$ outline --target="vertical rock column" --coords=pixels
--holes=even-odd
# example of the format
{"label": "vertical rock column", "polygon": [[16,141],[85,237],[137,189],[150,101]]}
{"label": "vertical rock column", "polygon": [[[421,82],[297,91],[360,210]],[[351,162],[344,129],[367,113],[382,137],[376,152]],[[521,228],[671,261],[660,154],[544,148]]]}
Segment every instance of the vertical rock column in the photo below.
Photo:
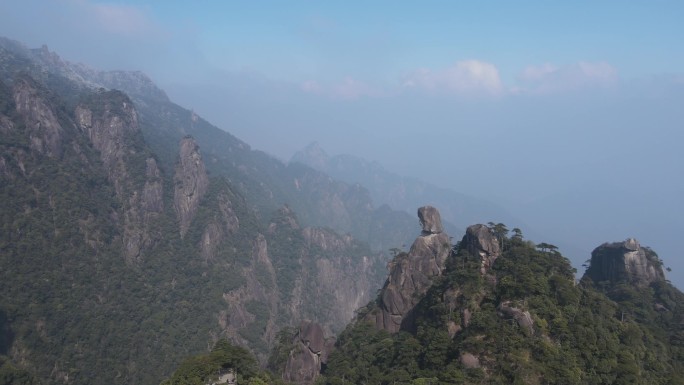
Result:
{"label": "vertical rock column", "polygon": [[379,308],[374,314],[376,327],[394,333],[409,326],[412,322],[412,310],[431,285],[433,278],[441,275],[451,248],[450,240],[448,234],[444,233],[440,215],[437,209],[431,206],[425,206],[418,209],[418,215],[422,228],[422,233],[414,242],[409,252],[397,255],[388,265],[390,271],[389,276],[381,292],[380,304]]}
{"label": "vertical rock column", "polygon": [[175,182],[174,205],[180,224],[180,233],[183,237],[187,232],[194,217],[197,212],[201,199],[207,192],[209,181],[205,166],[200,154],[198,145],[192,137],[186,136],[181,140],[180,147],[179,161],[176,167],[174,180]]}

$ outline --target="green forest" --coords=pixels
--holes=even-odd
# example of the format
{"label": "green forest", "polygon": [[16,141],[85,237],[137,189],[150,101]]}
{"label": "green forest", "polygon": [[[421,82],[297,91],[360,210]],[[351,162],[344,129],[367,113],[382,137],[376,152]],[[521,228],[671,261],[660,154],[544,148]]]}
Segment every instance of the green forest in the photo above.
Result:
{"label": "green forest", "polygon": [[[364,321],[356,321],[343,332],[323,374],[322,382],[328,384],[356,383],[383,384],[684,384],[684,295],[666,281],[657,282],[646,288],[638,288],[625,284],[612,285],[606,282],[575,281],[575,269],[552,245],[524,240],[520,231],[516,229],[512,238],[500,233],[504,251],[493,266],[494,283],[480,274],[480,260],[458,246],[454,248],[446,270],[416,307],[418,316],[413,329],[391,335]],[[500,313],[502,303],[526,310],[531,315],[532,325],[527,327]],[[470,314],[468,326],[450,338],[447,325],[451,321],[459,325],[464,314]],[[476,361],[463,359],[464,355],[475,357]],[[371,303],[365,311],[371,310],[377,304]]]}

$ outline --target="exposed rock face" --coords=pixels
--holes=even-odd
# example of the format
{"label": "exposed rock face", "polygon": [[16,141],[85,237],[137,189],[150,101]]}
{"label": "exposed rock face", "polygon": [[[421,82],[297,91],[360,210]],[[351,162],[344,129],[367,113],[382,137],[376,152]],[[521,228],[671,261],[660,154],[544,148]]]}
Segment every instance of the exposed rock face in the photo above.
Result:
{"label": "exposed rock face", "polygon": [[175,183],[174,206],[180,222],[180,233],[183,237],[187,232],[199,206],[200,201],[208,189],[209,181],[205,166],[199,151],[199,147],[193,138],[186,136],[180,141],[180,150],[179,161],[177,165],[174,179]]}
{"label": "exposed rock face", "polygon": [[[93,147],[99,151],[101,160],[114,187],[123,209],[123,244],[126,261],[133,262],[138,260],[144,249],[152,245],[160,235],[155,233],[151,227],[152,220],[163,212],[163,196],[162,177],[156,161],[149,151],[141,145],[143,138],[139,129],[137,112],[128,97],[117,91],[106,91],[93,96],[88,103],[78,105],[74,111],[77,126],[88,138]],[[135,173],[144,173],[144,183],[135,177]],[[146,158],[144,164],[138,164],[141,155]]]}
{"label": "exposed rock face", "polygon": [[379,282],[376,276],[376,270],[381,270],[381,265],[375,263],[373,257],[368,255],[353,257],[349,254],[357,245],[350,235],[341,236],[329,230],[316,228],[304,228],[302,233],[310,254],[303,264],[310,264],[315,266],[315,275],[308,278],[316,291],[306,290],[303,280],[301,289],[295,287],[295,292],[299,293],[298,308],[293,314],[302,314],[303,306],[306,302],[313,303],[320,308],[329,308],[327,318],[332,320],[328,326],[335,330],[340,330],[353,318],[355,310],[367,303],[378,288],[373,282]]}
{"label": "exposed rock face", "polygon": [[30,142],[29,145],[32,150],[44,155],[54,158],[60,156],[62,152],[63,130],[52,108],[42,95],[45,95],[31,79],[20,79],[15,83],[14,90],[14,99],[17,112],[24,118],[24,122],[29,135]]}
{"label": "exposed rock face", "polygon": [[409,326],[413,322],[411,311],[432,284],[432,279],[441,274],[445,266],[445,261],[451,249],[449,236],[445,233],[441,232],[442,226],[438,211],[434,207],[427,206],[419,208],[418,213],[423,230],[422,234],[415,240],[409,252],[400,254],[391,261],[388,266],[390,274],[381,292],[380,308],[374,313],[376,327],[394,333]]}
{"label": "exposed rock face", "polygon": [[443,232],[443,228],[440,215],[438,210],[431,206],[423,206],[418,209],[418,216],[422,227],[422,231],[427,234],[438,234]]}
{"label": "exposed rock face", "polygon": [[466,353],[468,352],[461,354],[459,360],[463,365],[464,367],[469,368],[479,368],[480,366],[480,362],[478,358],[474,355],[471,353]]}
{"label": "exposed rock face", "polygon": [[155,213],[161,213],[163,210],[163,201],[162,194],[163,192],[161,176],[156,160],[153,158],[148,158],[146,161],[146,179],[142,195],[143,208],[146,214]]}
{"label": "exposed rock face", "polygon": [[628,282],[640,286],[647,286],[656,281],[660,281],[665,279],[662,264],[656,254],[652,250],[640,246],[639,242],[636,239],[630,238],[623,242],[605,243],[592,251],[591,263],[585,274],[595,282],[608,281],[613,283],[622,282]]}
{"label": "exposed rock face", "polygon": [[319,324],[306,320],[301,322],[297,332],[294,337],[294,347],[289,356],[282,378],[286,381],[298,384],[313,384],[320,373],[321,365],[327,363],[327,358],[334,345],[334,337],[325,339],[323,330]]}
{"label": "exposed rock face", "polygon": [[203,234],[200,246],[201,254],[206,261],[213,260],[220,245],[227,237],[235,233],[239,228],[239,219],[233,209],[233,204],[225,192],[221,192],[218,197],[218,209],[213,219],[206,227]]}
{"label": "exposed rock face", "polygon": [[515,320],[520,327],[530,336],[533,332],[533,328],[534,322],[529,311],[524,311],[516,307],[512,306],[511,301],[505,301],[500,304],[497,308],[497,312],[502,317]]}
{"label": "exposed rock face", "polygon": [[462,239],[461,243],[471,255],[481,257],[481,274],[486,274],[492,266],[494,262],[500,255],[501,251],[499,243],[488,227],[482,224],[477,224],[468,227],[466,233]]}
{"label": "exposed rock face", "polygon": [[291,249],[292,254],[288,257],[280,253],[273,255],[274,264],[282,269],[297,270],[296,276],[301,278],[294,280],[291,291],[283,296],[290,299],[285,305],[289,317],[302,317],[316,320],[327,319],[321,326],[326,330],[341,330],[354,316],[354,311],[367,303],[378,287],[373,284],[378,281],[382,265],[379,261],[381,257],[373,255],[359,255],[359,243],[350,235],[340,235],[328,229],[309,227],[301,228],[295,215],[289,207],[285,206],[280,209],[270,225],[268,234],[272,239],[302,246],[298,249]]}
{"label": "exposed rock face", "polygon": [[128,98],[115,92],[100,95],[90,104],[97,105],[99,111],[95,111],[91,106],[82,104],[77,107],[75,113],[78,126],[88,137],[93,146],[100,152],[100,157],[119,195],[123,195],[124,185],[129,173],[126,166],[126,156],[130,149],[127,142],[130,137],[139,133],[137,113]]}
{"label": "exposed rock face", "polygon": [[[248,342],[239,332],[255,322],[263,323],[264,327],[262,335],[263,342],[269,344],[275,338],[276,328],[275,317],[278,312],[279,303],[276,282],[276,273],[269,257],[267,240],[262,234],[258,234],[252,243],[251,260],[249,265],[235,270],[233,274],[243,277],[245,283],[238,288],[222,294],[227,306],[226,310],[220,312],[218,321],[222,331],[234,341],[244,346],[249,346]],[[261,304],[267,311],[270,316],[268,320],[257,319],[257,315],[248,311],[250,303],[255,304]],[[266,361],[266,352],[254,352],[259,360]]]}
{"label": "exposed rock face", "polygon": [[[234,274],[239,276],[246,282],[238,288],[223,293],[226,307],[219,316],[218,322],[223,332],[239,345],[248,345],[243,332],[260,323],[264,323],[263,342],[268,346],[274,342],[276,329],[283,326],[282,321],[299,317],[316,320],[316,325],[302,326],[299,335],[306,345],[309,353],[300,356],[289,365],[292,374],[306,383],[320,368],[320,363],[325,361],[327,351],[321,343],[324,333],[342,329],[354,316],[354,310],[367,303],[377,288],[372,285],[377,279],[378,264],[373,256],[359,255],[359,244],[349,235],[341,236],[328,229],[312,228],[301,228],[294,213],[287,207],[282,207],[277,213],[269,226],[266,236],[260,235],[253,241],[252,260],[250,266],[236,267]],[[268,309],[269,319],[259,318],[248,309],[256,303]],[[216,221],[214,226],[207,227],[207,233],[227,233],[225,226],[222,230]],[[267,352],[256,351],[256,355],[263,363],[267,356]],[[287,269],[290,274],[287,281],[277,276]],[[271,251],[268,245],[275,245]]]}

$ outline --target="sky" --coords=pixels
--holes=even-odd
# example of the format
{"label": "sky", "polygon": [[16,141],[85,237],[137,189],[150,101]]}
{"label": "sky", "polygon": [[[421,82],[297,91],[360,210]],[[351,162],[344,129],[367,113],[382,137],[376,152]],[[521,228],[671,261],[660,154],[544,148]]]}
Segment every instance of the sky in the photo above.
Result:
{"label": "sky", "polygon": [[44,44],[67,60],[102,69],[143,70],[173,99],[258,149],[285,160],[314,140],[331,154],[349,153],[382,163],[388,169],[501,204],[548,243],[575,244],[586,254],[570,255],[577,268],[600,243],[634,237],[653,248],[673,271],[667,275],[679,288],[684,287],[684,260],[679,240],[684,232],[684,156],[681,151],[684,135],[684,1],[422,1],[324,2],[302,1],[186,1],[0,0],[0,34],[36,48]]}

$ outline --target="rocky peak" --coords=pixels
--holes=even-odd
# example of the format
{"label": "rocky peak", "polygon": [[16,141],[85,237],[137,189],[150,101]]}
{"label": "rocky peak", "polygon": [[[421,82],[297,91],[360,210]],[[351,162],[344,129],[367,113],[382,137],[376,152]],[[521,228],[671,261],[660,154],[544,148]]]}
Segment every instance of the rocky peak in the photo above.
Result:
{"label": "rocky peak", "polygon": [[290,353],[282,378],[286,381],[298,384],[313,384],[318,376],[320,372],[322,364],[326,363],[335,341],[334,337],[329,338],[325,338],[322,327],[317,323],[307,320],[303,320],[300,324],[296,334],[293,339],[293,348]]}
{"label": "rocky peak", "polygon": [[181,140],[180,145],[179,159],[176,167],[174,179],[175,183],[174,206],[180,221],[180,231],[182,237],[186,234],[197,211],[202,198],[207,192],[209,181],[205,166],[199,151],[199,146],[192,137],[186,136]]}
{"label": "rocky peak", "polygon": [[605,243],[593,250],[590,265],[585,274],[595,282],[608,281],[612,283],[627,282],[640,286],[646,286],[656,281],[665,280],[662,264],[655,252],[648,248],[642,247],[636,239],[630,238],[622,242]]}
{"label": "rocky peak", "polygon": [[23,118],[30,141],[29,145],[32,150],[44,155],[55,158],[60,156],[62,152],[63,133],[63,129],[58,120],[57,116],[50,103],[44,98],[45,92],[41,91],[39,85],[29,77],[25,76],[17,80],[14,85],[13,93],[16,110]]}
{"label": "rocky peak", "polygon": [[476,224],[468,227],[466,233],[462,239],[461,244],[471,255],[480,257],[481,261],[481,273],[484,275],[492,266],[495,260],[500,256],[501,252],[499,242],[492,232],[486,225],[480,224]]}
{"label": "rocky peak", "polygon": [[431,206],[423,206],[418,209],[418,217],[421,224],[423,233],[428,234],[437,234],[443,232],[443,228],[439,211],[435,208]]}
{"label": "rocky peak", "polygon": [[412,310],[432,284],[432,279],[442,274],[446,259],[451,249],[449,236],[443,232],[439,212],[434,207],[426,206],[418,209],[418,214],[422,228],[422,233],[414,242],[409,252],[397,255],[388,265],[390,271],[389,276],[380,294],[380,302],[379,309],[374,312],[376,327],[394,333],[403,328],[410,328],[413,321]]}
{"label": "rocky peak", "polygon": [[303,149],[304,150],[299,151],[292,157],[291,162],[298,162],[306,165],[317,170],[322,171],[326,170],[329,159],[330,159],[328,155],[323,149],[318,142],[313,142]]}
{"label": "rocky peak", "polygon": [[47,46],[43,44],[42,48],[29,50],[23,49],[46,70],[53,73],[57,73],[63,76],[89,88],[103,87],[112,90],[120,90],[125,92],[138,102],[143,98],[167,102],[169,101],[168,97],[165,92],[158,87],[154,83],[147,75],[140,71],[123,71],[119,70],[109,71],[98,70],[81,63],[72,63],[62,59],[56,52],[51,52]]}

